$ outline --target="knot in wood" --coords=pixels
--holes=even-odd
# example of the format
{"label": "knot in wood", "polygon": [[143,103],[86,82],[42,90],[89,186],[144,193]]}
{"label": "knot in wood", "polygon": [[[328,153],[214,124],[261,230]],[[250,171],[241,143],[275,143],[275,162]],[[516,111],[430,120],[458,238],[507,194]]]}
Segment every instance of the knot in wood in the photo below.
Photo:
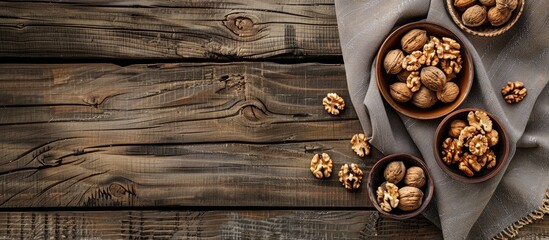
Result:
{"label": "knot in wood", "polygon": [[111,196],[120,198],[125,196],[127,191],[125,187],[120,184],[116,183],[112,183],[108,188],[108,192],[112,195]]}
{"label": "knot in wood", "polygon": [[241,37],[246,37],[255,35],[259,31],[259,27],[257,24],[258,18],[252,15],[240,13],[234,13],[228,15],[223,23],[230,30],[235,34]]}

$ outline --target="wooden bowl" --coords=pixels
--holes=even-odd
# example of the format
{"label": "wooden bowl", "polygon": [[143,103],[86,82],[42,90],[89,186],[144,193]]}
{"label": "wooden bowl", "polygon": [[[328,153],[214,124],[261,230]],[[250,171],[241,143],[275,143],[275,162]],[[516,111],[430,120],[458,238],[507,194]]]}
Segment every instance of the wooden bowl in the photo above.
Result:
{"label": "wooden bowl", "polygon": [[453,4],[455,0],[446,0],[446,7],[451,17],[455,23],[459,28],[468,33],[475,36],[492,37],[497,36],[505,32],[511,28],[518,20],[522,14],[523,10],[524,10],[525,0],[518,0],[518,4],[516,9],[512,13],[511,17],[504,25],[496,27],[492,26],[488,23],[477,27],[469,27],[464,25],[461,18],[462,14]]}
{"label": "wooden bowl", "polygon": [[466,108],[464,109],[460,109],[450,114],[442,120],[442,121],[438,126],[435,132],[434,141],[434,151],[436,162],[443,171],[451,177],[456,180],[467,183],[477,183],[485,181],[493,177],[499,172],[506,161],[507,161],[509,149],[509,139],[506,130],[498,119],[490,113],[485,111],[492,121],[493,129],[498,131],[499,135],[498,143],[489,149],[493,150],[496,156],[496,166],[489,170],[484,168],[479,172],[474,172],[475,176],[471,177],[464,175],[462,171],[458,169],[457,164],[449,166],[444,163],[441,156],[443,142],[448,136],[448,132],[451,122],[456,119],[460,119],[467,122],[467,116],[470,111],[485,110],[474,108]]}
{"label": "wooden bowl", "polygon": [[[434,182],[430,171],[425,163],[417,157],[406,154],[393,154],[384,157],[375,163],[368,176],[367,187],[369,199],[374,206],[381,214],[391,218],[400,220],[414,217],[421,213],[428,205],[432,197],[434,190]],[[420,167],[423,169],[426,179],[426,183],[421,189],[424,193],[422,205],[417,209],[413,211],[403,211],[397,208],[392,210],[391,212],[386,212],[382,210],[376,200],[377,196],[376,193],[377,189],[382,183],[386,181],[384,177],[384,171],[387,165],[394,161],[402,161],[407,168],[414,166]],[[403,180],[396,185],[400,188],[404,186],[404,180]]]}
{"label": "wooden bowl", "polygon": [[[386,102],[394,109],[400,113],[412,118],[419,119],[435,119],[446,115],[456,109],[466,98],[471,88],[474,74],[474,68],[472,58],[469,52],[465,47],[462,41],[454,33],[447,29],[434,23],[424,22],[413,22],[405,25],[392,32],[386,39],[381,46],[378,52],[376,62],[376,80],[378,88]],[[452,80],[459,86],[460,93],[454,102],[450,103],[443,103],[439,101],[432,107],[425,109],[417,107],[410,102],[402,103],[396,101],[391,97],[389,85],[399,81],[396,75],[387,74],[383,66],[383,61],[388,51],[395,49],[402,49],[400,41],[405,34],[412,29],[421,29],[427,31],[428,36],[435,36],[439,38],[444,37],[449,37],[455,39],[461,46],[461,53],[463,62],[461,71],[456,78]]]}

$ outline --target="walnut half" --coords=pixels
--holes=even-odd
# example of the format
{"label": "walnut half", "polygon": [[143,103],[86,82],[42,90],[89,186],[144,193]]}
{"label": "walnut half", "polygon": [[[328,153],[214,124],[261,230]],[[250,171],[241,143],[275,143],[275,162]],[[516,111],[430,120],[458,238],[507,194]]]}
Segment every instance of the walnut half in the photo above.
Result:
{"label": "walnut half", "polygon": [[358,156],[363,157],[370,154],[370,150],[371,148],[364,134],[360,133],[361,134],[355,134],[352,138],[350,142],[352,146],[352,148]]}
{"label": "walnut half", "polygon": [[333,115],[338,115],[340,110],[343,110],[345,106],[344,99],[339,96],[335,93],[328,93],[326,97],[323,100],[323,104],[325,108],[326,111]]}
{"label": "walnut half", "polygon": [[329,155],[325,153],[322,153],[322,157],[319,156],[319,154],[315,154],[311,160],[310,169],[314,176],[319,179],[325,178],[329,178],[331,176],[332,170],[332,161]]}
{"label": "walnut half", "polygon": [[351,165],[347,164],[343,165],[340,170],[338,174],[339,180],[346,189],[350,190],[357,189],[360,187],[363,176],[363,173],[361,169],[356,164],[352,163]]}
{"label": "walnut half", "polygon": [[503,96],[505,101],[510,104],[515,103],[517,103],[523,100],[526,95],[527,91],[523,83],[519,81],[515,81],[517,82],[508,82],[506,86],[503,87],[501,92]]}
{"label": "walnut half", "polygon": [[381,209],[386,212],[390,212],[392,209],[397,207],[399,203],[399,196],[398,187],[394,184],[389,182],[385,182],[380,186],[379,186],[376,192],[377,196],[377,201]]}

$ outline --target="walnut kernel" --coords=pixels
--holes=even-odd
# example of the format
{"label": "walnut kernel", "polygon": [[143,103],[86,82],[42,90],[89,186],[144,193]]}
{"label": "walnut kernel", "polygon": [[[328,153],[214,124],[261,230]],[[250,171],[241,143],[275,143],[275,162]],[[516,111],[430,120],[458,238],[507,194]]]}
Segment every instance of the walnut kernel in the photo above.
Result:
{"label": "walnut kernel", "polygon": [[365,135],[362,133],[358,134],[354,134],[350,142],[352,146],[352,148],[358,156],[363,157],[370,154],[370,150],[371,148],[367,140]]}
{"label": "walnut kernel", "polygon": [[383,211],[390,212],[392,209],[397,207],[399,203],[399,195],[398,188],[395,184],[388,182],[384,182],[378,189],[376,192],[377,196],[377,201]]}
{"label": "walnut kernel", "polygon": [[322,157],[321,158],[319,154],[315,154],[311,160],[310,169],[314,176],[319,179],[325,178],[329,178],[331,176],[332,170],[332,161],[329,155],[325,153],[322,153]]}
{"label": "walnut kernel", "polygon": [[458,139],[446,138],[442,145],[442,160],[448,165],[455,163],[460,161],[461,157],[461,155],[463,152],[461,147],[458,147]]}
{"label": "walnut kernel", "polygon": [[419,70],[422,66],[424,63],[425,65],[426,58],[423,54],[422,51],[414,51],[409,55],[405,56],[402,62],[402,68],[408,71],[415,71]]}
{"label": "walnut kernel", "polygon": [[340,112],[340,110],[344,110],[345,104],[343,98],[342,98],[335,93],[328,93],[326,97],[323,100],[323,104],[325,108],[326,111],[333,115],[338,115]]}
{"label": "walnut kernel", "polygon": [[503,87],[501,92],[503,96],[505,101],[510,104],[513,103],[517,103],[523,100],[526,95],[527,91],[523,83],[519,81],[515,81],[517,82],[508,82],[506,86]]}
{"label": "walnut kernel", "polygon": [[485,136],[487,137],[488,141],[488,145],[489,147],[493,147],[493,146],[497,145],[499,137],[499,133],[496,130],[492,129],[492,131],[488,132],[487,132]]}
{"label": "walnut kernel", "polygon": [[352,163],[351,165],[347,164],[343,165],[340,170],[338,174],[339,180],[346,189],[350,190],[357,189],[360,187],[363,176],[363,171],[356,164]]}
{"label": "walnut kernel", "polygon": [[412,92],[417,92],[421,87],[421,80],[419,74],[419,72],[415,71],[410,73],[406,81],[406,85],[410,90]]}

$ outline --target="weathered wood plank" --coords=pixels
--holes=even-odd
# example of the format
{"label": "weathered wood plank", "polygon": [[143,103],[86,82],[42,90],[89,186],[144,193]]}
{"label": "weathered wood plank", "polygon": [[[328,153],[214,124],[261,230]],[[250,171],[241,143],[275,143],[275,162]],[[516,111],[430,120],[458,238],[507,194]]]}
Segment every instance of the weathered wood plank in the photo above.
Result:
{"label": "weathered wood plank", "polygon": [[0,236],[10,239],[131,239],[135,238],[146,239],[179,239],[183,238],[218,239],[358,239],[384,238],[389,239],[396,237],[400,239],[442,239],[441,232],[425,218],[419,217],[403,221],[397,221],[381,217],[375,211],[170,211],[110,211],[105,212],[0,212]]}
{"label": "weathered wood plank", "polygon": [[323,181],[315,180],[307,168],[313,153],[328,152],[333,158],[336,169],[346,162],[358,162],[367,171],[381,155],[377,152],[361,161],[350,148],[349,140],[353,134],[362,130],[350,102],[340,116],[332,116],[324,111],[321,101],[327,92],[337,92],[349,99],[342,65],[311,64],[285,65],[269,63],[240,63],[236,64],[167,64],[120,67],[106,64],[70,65],[0,65],[0,149],[0,207],[114,206],[305,206],[360,207],[370,206],[365,190],[351,193],[342,188],[336,177]]}
{"label": "weathered wood plank", "polygon": [[304,0],[288,2],[247,0],[243,1],[99,1],[78,0],[66,1],[38,1],[0,1],[0,57],[14,57],[35,58],[39,57],[68,58],[174,59],[187,58],[225,59],[242,58],[250,59],[272,57],[292,58],[341,56],[333,0]]}

